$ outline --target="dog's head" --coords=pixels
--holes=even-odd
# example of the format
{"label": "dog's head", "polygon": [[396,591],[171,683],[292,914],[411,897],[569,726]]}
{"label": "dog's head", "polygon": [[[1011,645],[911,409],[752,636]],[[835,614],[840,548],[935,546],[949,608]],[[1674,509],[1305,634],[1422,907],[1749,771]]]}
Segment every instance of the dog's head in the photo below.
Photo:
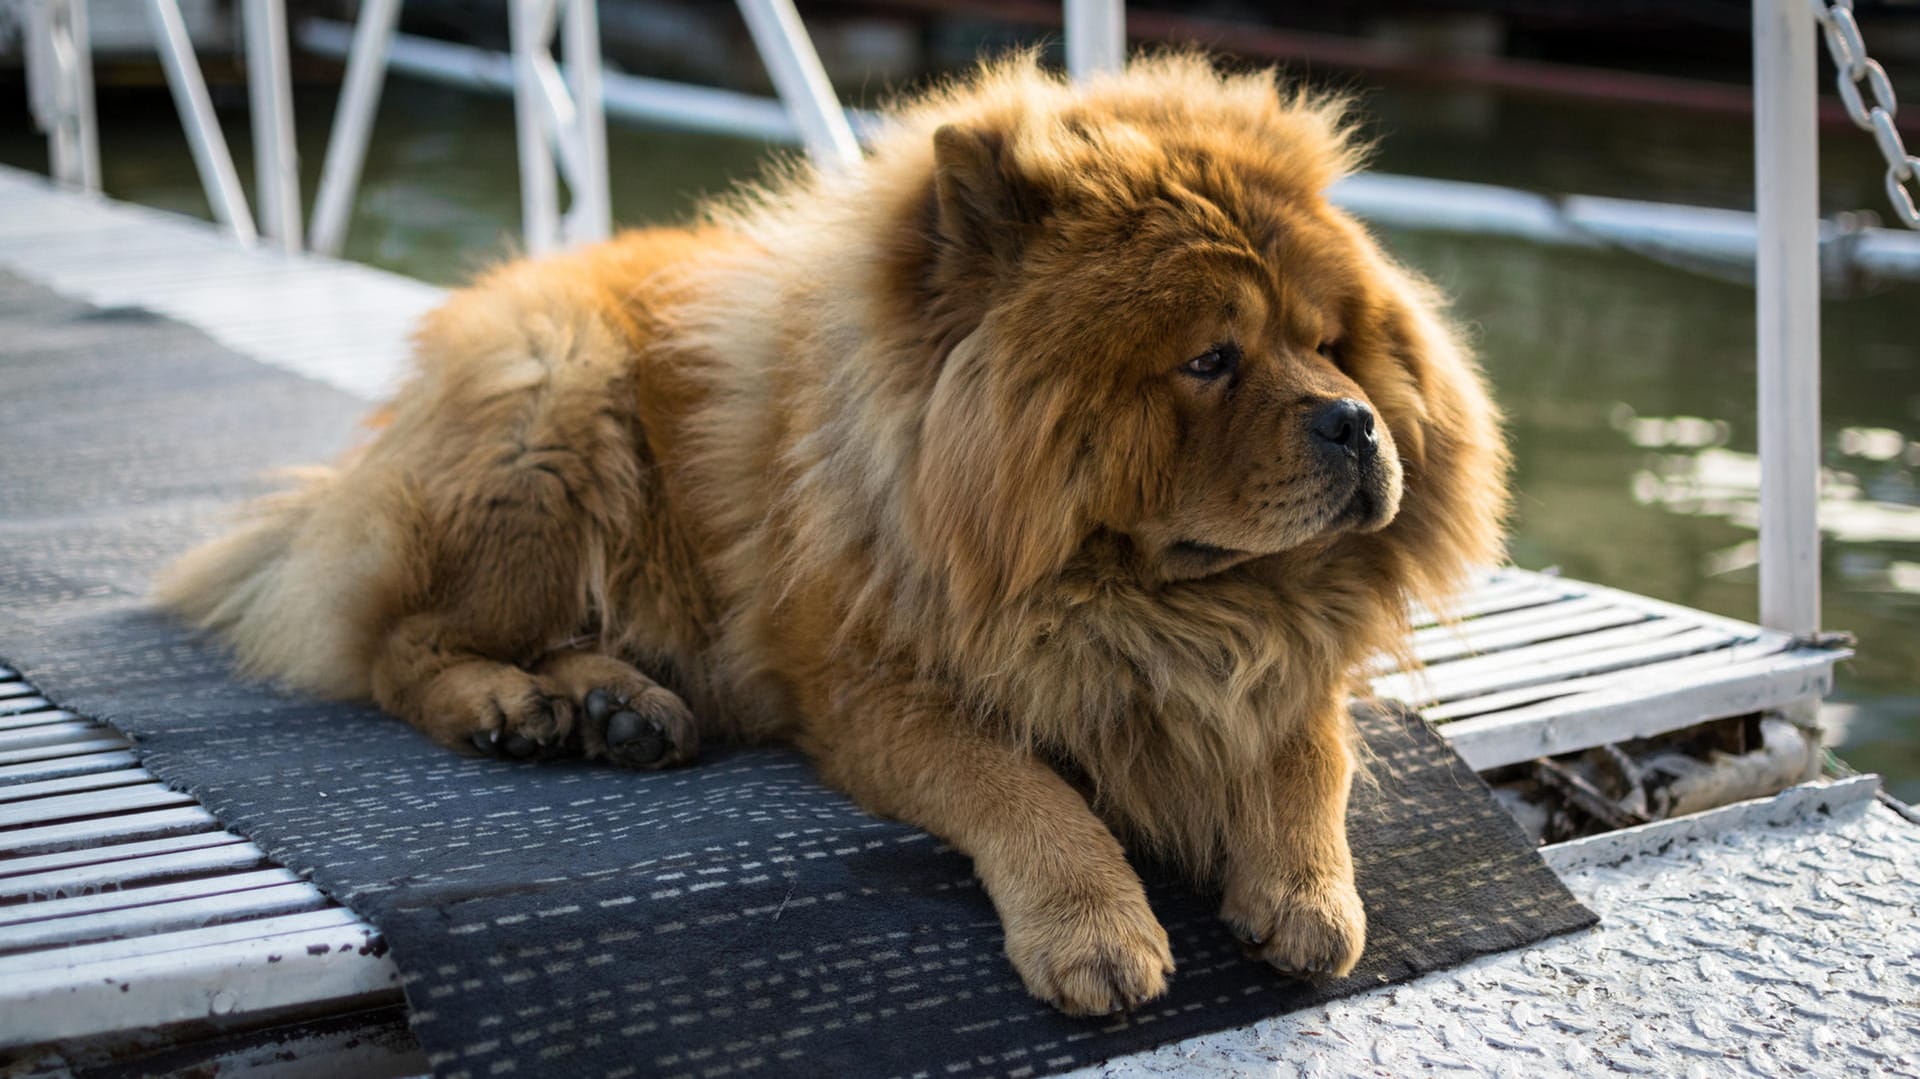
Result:
{"label": "dog's head", "polygon": [[1162,582],[1206,578],[1266,557],[1359,543],[1388,586],[1422,592],[1447,586],[1467,562],[1495,555],[1503,503],[1503,448],[1476,370],[1439,319],[1435,298],[1324,197],[1356,157],[1338,103],[1276,92],[1272,76],[1222,76],[1200,59],[1181,57],[1139,62],[1128,72],[1076,91],[1022,63],[987,72],[971,112],[932,131],[932,177],[921,226],[927,238],[917,300],[940,355],[915,468],[915,528],[924,551],[945,565],[951,591],[972,604],[1001,602],[1057,573],[1093,535],[1124,537],[1138,573]]}

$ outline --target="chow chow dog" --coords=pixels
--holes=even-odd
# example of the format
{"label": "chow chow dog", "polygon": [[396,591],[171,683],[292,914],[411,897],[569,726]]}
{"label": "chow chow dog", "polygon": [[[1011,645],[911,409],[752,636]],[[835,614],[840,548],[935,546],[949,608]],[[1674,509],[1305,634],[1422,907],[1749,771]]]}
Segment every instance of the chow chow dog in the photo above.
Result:
{"label": "chow chow dog", "polygon": [[1004,924],[1006,952],[1031,993],[1073,1015],[1124,1010],[1162,994],[1175,964],[1122,844],[1176,861],[1223,895],[1221,916],[1260,958],[1295,976],[1343,975],[1361,955],[1366,928],[1343,822],[1357,752],[1346,706],[1360,664],[1404,641],[1410,599],[1443,597],[1470,566],[1499,556],[1506,456],[1481,376],[1427,287],[1325,196],[1358,156],[1342,104],[1178,54],[1074,86],[1025,57],[997,62],[893,110],[859,165],[831,173],[801,166],[710,208],[695,226],[631,231],[596,247],[495,268],[423,321],[414,374],[346,459],[251,507],[238,529],[186,555],[158,583],[158,602],[229,642],[243,671],[320,695],[371,700],[449,748],[512,757],[576,755],[647,769],[690,762],[703,739],[789,741],[867,810],[923,827],[968,854]]}

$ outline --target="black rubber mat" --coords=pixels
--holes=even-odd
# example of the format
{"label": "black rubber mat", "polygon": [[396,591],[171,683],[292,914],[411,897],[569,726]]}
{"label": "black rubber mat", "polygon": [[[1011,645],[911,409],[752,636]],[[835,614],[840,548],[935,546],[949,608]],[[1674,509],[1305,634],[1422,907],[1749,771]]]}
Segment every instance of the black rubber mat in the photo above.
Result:
{"label": "black rubber mat", "polygon": [[817,782],[804,760],[783,750],[716,750],[691,769],[649,775],[583,765],[489,762],[451,756],[372,708],[318,703],[234,680],[220,652],[143,608],[141,595],[158,565],[218,528],[233,502],[264,489],[263,469],[326,459],[351,439],[364,402],[233,354],[192,329],[134,311],[94,311],[15,280],[0,278],[0,654],[64,707],[113,723],[135,738],[146,766],[382,929],[403,972],[416,1033],[440,1075],[1039,1075],[1288,1011],[1592,924],[1471,772],[1419,722],[1372,710],[1363,717],[1381,785],[1356,792],[1350,823],[1372,934],[1364,962],[1351,978],[1320,985],[1288,980],[1243,957],[1215,916],[1217,899],[1165,880],[1150,881],[1154,907],[1171,934],[1178,969],[1170,995],[1126,1019],[1069,1020],[1028,998],[1002,955],[999,925],[966,860],[916,830],[869,817]]}

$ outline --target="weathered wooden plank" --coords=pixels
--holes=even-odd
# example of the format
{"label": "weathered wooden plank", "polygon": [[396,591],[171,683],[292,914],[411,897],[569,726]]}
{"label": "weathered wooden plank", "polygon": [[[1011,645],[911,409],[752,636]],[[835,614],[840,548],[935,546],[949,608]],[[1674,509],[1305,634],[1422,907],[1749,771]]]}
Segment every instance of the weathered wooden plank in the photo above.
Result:
{"label": "weathered wooden plank", "polygon": [[34,782],[0,786],[0,803],[10,802],[113,788],[155,782],[155,777],[143,768],[134,767],[95,772]]}
{"label": "weathered wooden plank", "polygon": [[77,721],[85,718],[64,710],[50,707],[44,709],[0,716],[0,731],[8,731],[51,724]]}
{"label": "weathered wooden plank", "polygon": [[274,868],[243,873],[227,874],[198,880],[131,888],[43,901],[0,908],[0,927],[72,919],[107,912],[214,896],[224,896],[256,889],[302,882],[300,877],[286,869]]}
{"label": "weathered wooden plank", "polygon": [[91,736],[74,740],[0,751],[0,767],[29,762],[34,762],[128,748],[130,744],[125,738],[103,727],[91,731]]}
{"label": "weathered wooden plank", "polygon": [[[1597,632],[1647,622],[1654,617],[1644,612],[1622,607],[1601,605],[1594,608],[1574,611],[1553,619],[1546,619],[1496,632],[1480,629],[1457,636],[1452,640],[1429,643],[1416,649],[1415,656],[1423,664],[1434,665]],[[1583,600],[1552,606],[1572,607]],[[1474,628],[1478,623],[1465,623]]]}
{"label": "weathered wooden plank", "polygon": [[1511,709],[1540,701],[1634,685],[1666,685],[1684,681],[1716,667],[1728,667],[1785,651],[1785,638],[1768,635],[1754,641],[1738,643],[1727,648],[1615,670],[1523,686],[1429,706],[1420,710],[1430,723],[1442,724],[1476,715]]}
{"label": "weathered wooden plank", "polygon": [[35,855],[110,841],[129,841],[218,828],[218,821],[208,812],[197,805],[0,832],[0,855]]}
{"label": "weathered wooden plank", "polygon": [[7,699],[36,695],[33,687],[21,681],[10,679],[0,680],[0,699]]}
{"label": "weathered wooden plank", "polygon": [[1805,650],[1709,671],[1651,693],[1644,686],[1625,686],[1609,691],[1564,697],[1519,709],[1448,723],[1437,729],[1476,770],[1677,730],[1713,719],[1768,710],[1796,700],[1825,695],[1831,688],[1831,673],[1836,657],[1832,652]]}
{"label": "weathered wooden plank", "polygon": [[328,907],[299,913],[258,918],[195,929],[151,934],[131,938],[36,950],[0,956],[0,1010],[9,999],[8,979],[33,972],[56,970],[94,963],[123,961],[144,956],[217,947],[250,940],[314,930],[365,926],[355,913],[342,907]]}
{"label": "weathered wooden plank", "polygon": [[207,897],[197,897],[146,906],[111,910],[48,921],[0,925],[0,954],[67,944],[76,944],[205,926],[212,924],[317,909],[326,905],[325,897],[310,884],[299,882]]}
{"label": "weathered wooden plank", "polygon": [[40,873],[0,877],[0,899],[27,900],[34,906],[57,898],[79,896],[106,888],[135,888],[158,884],[175,878],[220,872],[233,872],[256,869],[267,863],[264,853],[251,843],[238,843],[46,871]]}
{"label": "weathered wooden plank", "polygon": [[1544,643],[1373,679],[1374,694],[1422,706],[1473,695],[1629,666],[1637,660],[1647,662],[1708,650],[1740,639],[1718,629],[1702,629],[1673,620],[1663,619]]}
{"label": "weathered wooden plank", "polygon": [[1486,590],[1466,594],[1455,603],[1436,613],[1416,604],[1412,610],[1411,624],[1417,629],[1441,624],[1445,621],[1463,620],[1575,598],[1585,594],[1557,582],[1549,584],[1544,579],[1503,582]]}
{"label": "weathered wooden plank", "polygon": [[191,833],[133,842],[82,847],[8,859],[0,862],[0,879],[15,875],[22,875],[125,859],[245,842],[243,838],[233,833],[215,830]]}
{"label": "weathered wooden plank", "polygon": [[170,789],[157,782],[151,781],[144,785],[55,796],[0,804],[0,828],[37,824],[117,813],[125,813],[194,803],[192,796],[184,792]]}
{"label": "weathered wooden plank", "polygon": [[101,732],[110,730],[89,720],[82,719],[27,728],[20,730],[0,731],[0,752],[33,748],[76,741],[97,736]]}
{"label": "weathered wooden plank", "polygon": [[379,1002],[398,999],[399,971],[375,946],[372,930],[359,926],[340,926],[249,940],[218,948],[195,948],[142,957],[85,964],[68,969],[30,973],[9,980],[6,990],[7,1022],[0,1025],[0,1047],[63,1039],[213,1017],[232,1022],[255,1012],[334,1001]]}
{"label": "weathered wooden plank", "polygon": [[0,791],[9,785],[119,768],[137,763],[137,756],[129,750],[121,749],[28,761],[23,763],[0,765]]}

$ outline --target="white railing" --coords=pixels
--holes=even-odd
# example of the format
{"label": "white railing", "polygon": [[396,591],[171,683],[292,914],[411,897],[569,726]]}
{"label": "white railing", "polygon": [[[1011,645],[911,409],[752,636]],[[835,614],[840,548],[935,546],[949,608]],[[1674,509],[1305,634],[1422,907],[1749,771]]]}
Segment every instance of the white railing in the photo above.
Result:
{"label": "white railing", "polygon": [[[1801,636],[1814,635],[1820,624],[1818,500],[1819,437],[1819,274],[1814,0],[1754,0],[1759,441],[1762,464],[1760,605],[1763,624]],[[696,126],[765,134],[778,125],[758,101],[721,91],[621,76],[612,85],[600,67],[595,0],[509,0],[513,48],[510,64],[494,68],[455,47],[408,41],[408,62],[424,69],[466,67],[470,84],[509,82],[515,94],[526,245],[534,253],[602,237],[610,230],[603,100],[624,93],[634,114],[679,119]],[[55,179],[83,190],[98,190],[99,178],[84,0],[29,0],[29,59],[33,115],[48,133]],[[345,52],[347,63],[310,231],[312,249],[335,254],[341,247],[386,69],[394,53],[400,0],[364,0]],[[246,0],[243,6],[265,232],[288,251],[301,246],[283,0]],[[849,167],[859,160],[858,144],[790,0],[737,0],[792,126],[821,167]],[[174,0],[147,0],[161,54],[214,214],[243,242],[253,242],[254,228]],[[1076,79],[1119,69],[1125,61],[1124,4],[1119,0],[1065,0],[1067,65]],[[564,70],[550,54],[556,30],[563,40]],[[558,212],[559,182],[570,192],[570,211]],[[1805,702],[1795,719],[1811,722],[1813,702]]]}
{"label": "white railing", "polygon": [[[1755,194],[1759,231],[1757,254],[1758,443],[1761,462],[1759,607],[1763,625],[1799,636],[1812,636],[1820,627],[1820,579],[1818,513],[1820,450],[1820,274],[1818,245],[1816,67],[1815,20],[1806,0],[1756,0],[1753,6],[1755,113]],[[1796,720],[1811,725],[1814,702],[1807,702]]]}

